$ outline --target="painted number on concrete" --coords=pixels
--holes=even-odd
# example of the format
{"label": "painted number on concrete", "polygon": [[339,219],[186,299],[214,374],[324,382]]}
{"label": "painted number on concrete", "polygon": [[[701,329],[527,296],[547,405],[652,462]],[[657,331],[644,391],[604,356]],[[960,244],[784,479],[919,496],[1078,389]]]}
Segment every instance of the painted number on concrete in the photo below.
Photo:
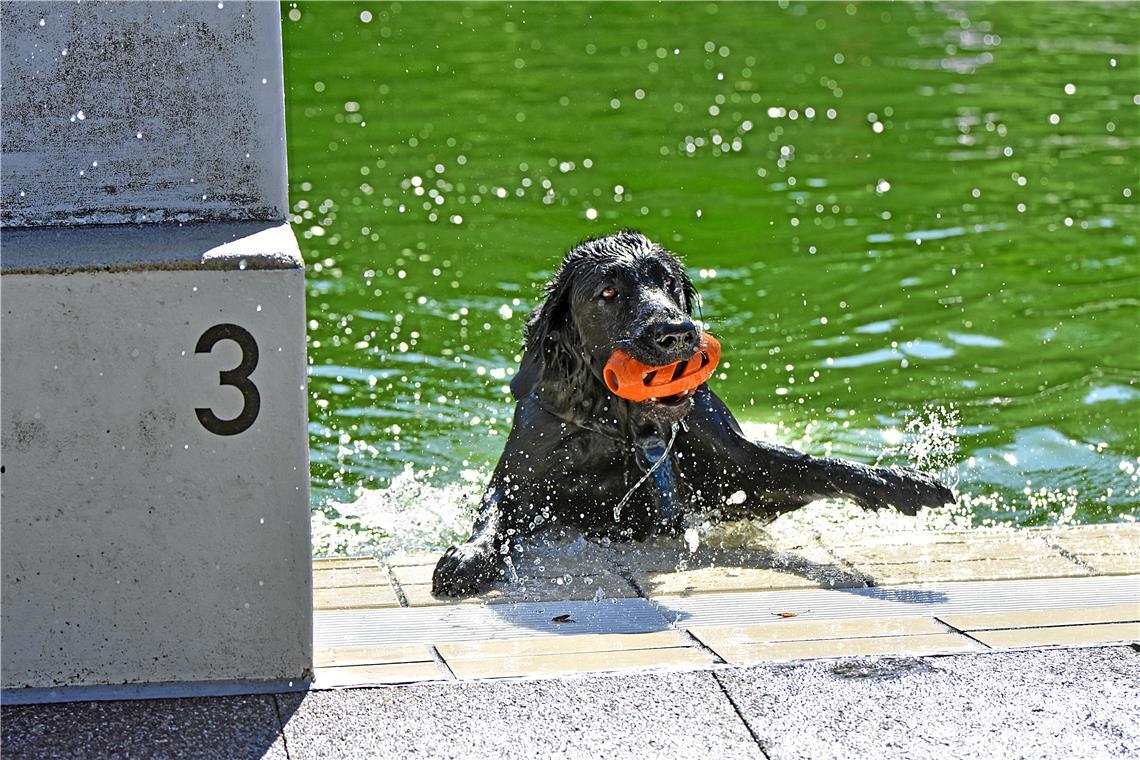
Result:
{"label": "painted number on concrete", "polygon": [[251,333],[244,328],[231,323],[223,323],[212,326],[201,335],[195,349],[195,353],[210,353],[219,341],[232,340],[242,349],[242,360],[234,369],[219,371],[220,384],[233,386],[242,393],[244,401],[243,409],[236,417],[227,420],[219,418],[211,409],[198,407],[195,411],[200,422],[209,432],[224,436],[240,434],[251,426],[257,418],[260,408],[260,393],[249,377],[257,366],[259,355],[257,343]]}

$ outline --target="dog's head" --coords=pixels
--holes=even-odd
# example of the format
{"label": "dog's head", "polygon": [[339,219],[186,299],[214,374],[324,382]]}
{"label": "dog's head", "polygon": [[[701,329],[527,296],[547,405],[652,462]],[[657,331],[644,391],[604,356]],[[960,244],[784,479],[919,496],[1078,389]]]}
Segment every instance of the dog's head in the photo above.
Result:
{"label": "dog's head", "polygon": [[[580,394],[608,393],[602,373],[607,361],[618,348],[646,365],[663,366],[692,357],[701,339],[701,329],[691,316],[696,294],[682,264],[669,252],[636,231],[625,231],[583,242],[569,252],[546,289],[546,300],[534,311],[527,326],[524,354],[519,371],[511,383],[512,393],[520,399],[543,387],[566,398]],[[673,421],[682,418],[692,408],[691,391],[673,396],[642,402],[635,406],[656,420]]]}

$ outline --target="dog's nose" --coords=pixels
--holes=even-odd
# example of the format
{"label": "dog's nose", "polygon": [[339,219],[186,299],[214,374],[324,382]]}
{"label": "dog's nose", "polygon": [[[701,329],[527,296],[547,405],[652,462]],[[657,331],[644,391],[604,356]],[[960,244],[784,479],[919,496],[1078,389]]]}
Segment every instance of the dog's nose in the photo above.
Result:
{"label": "dog's nose", "polygon": [[690,319],[679,322],[661,323],[654,326],[653,331],[653,338],[657,345],[664,350],[670,351],[677,350],[681,348],[695,350],[699,342],[699,331],[694,323]]}

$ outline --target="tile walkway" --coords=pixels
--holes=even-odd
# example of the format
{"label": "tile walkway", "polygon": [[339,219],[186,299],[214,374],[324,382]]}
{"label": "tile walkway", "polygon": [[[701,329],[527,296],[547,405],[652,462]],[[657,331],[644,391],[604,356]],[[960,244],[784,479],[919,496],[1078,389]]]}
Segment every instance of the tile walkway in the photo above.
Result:
{"label": "tile walkway", "polygon": [[962,532],[861,535],[857,541],[830,540],[821,536],[759,548],[705,547],[690,554],[678,540],[608,548],[575,560],[538,553],[517,563],[515,581],[501,583],[485,594],[459,601],[432,598],[429,584],[438,553],[422,552],[394,555],[382,561],[368,557],[314,559],[316,652],[315,689],[425,681],[531,677],[655,668],[688,670],[779,661],[866,655],[928,655],[1008,649],[1119,644],[1140,640],[1140,524],[1118,524],[994,533]]}

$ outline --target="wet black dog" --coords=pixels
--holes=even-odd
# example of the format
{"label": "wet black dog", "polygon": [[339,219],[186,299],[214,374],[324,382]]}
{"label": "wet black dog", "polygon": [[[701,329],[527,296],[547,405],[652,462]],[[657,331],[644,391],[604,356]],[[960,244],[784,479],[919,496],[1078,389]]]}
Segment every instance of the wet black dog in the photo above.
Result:
{"label": "wet black dog", "polygon": [[841,460],[816,458],[786,447],[749,441],[720,399],[703,384],[694,392],[636,403],[614,396],[603,382],[602,369],[617,348],[648,365],[666,365],[693,356],[702,332],[691,316],[696,292],[678,259],[636,231],[628,231],[582,243],[568,253],[527,326],[523,360],[510,386],[518,402],[504,453],[481,500],[469,542],[449,548],[434,570],[433,593],[455,597],[480,591],[504,573],[505,558],[519,539],[549,525],[574,525],[590,533],[630,540],[679,530],[687,513],[716,509],[724,519],[744,517],[772,518],[822,497],[845,497],[871,510],[891,506],[906,514],[955,501],[951,491],[931,475],[907,469],[878,468]]}

